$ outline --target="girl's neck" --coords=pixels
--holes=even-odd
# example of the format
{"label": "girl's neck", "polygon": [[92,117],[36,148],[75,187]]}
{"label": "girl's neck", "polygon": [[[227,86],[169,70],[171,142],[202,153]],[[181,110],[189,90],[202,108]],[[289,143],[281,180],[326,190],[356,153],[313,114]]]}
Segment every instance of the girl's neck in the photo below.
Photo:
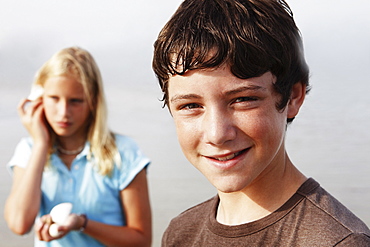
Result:
{"label": "girl's neck", "polygon": [[75,138],[58,138],[56,141],[56,150],[59,156],[68,169],[71,169],[71,166],[73,161],[76,157],[84,148],[86,142],[86,138],[79,138],[73,137]]}
{"label": "girl's neck", "polygon": [[59,138],[56,140],[56,144],[57,148],[60,152],[64,154],[68,154],[70,152],[77,152],[78,150],[82,151],[83,147],[84,147],[86,142],[86,138],[84,137],[80,137],[82,138]]}
{"label": "girl's neck", "polygon": [[57,146],[57,150],[60,154],[67,155],[76,155],[78,154],[83,150],[84,146],[85,145],[82,145],[76,149],[71,150],[65,149],[58,145]]}

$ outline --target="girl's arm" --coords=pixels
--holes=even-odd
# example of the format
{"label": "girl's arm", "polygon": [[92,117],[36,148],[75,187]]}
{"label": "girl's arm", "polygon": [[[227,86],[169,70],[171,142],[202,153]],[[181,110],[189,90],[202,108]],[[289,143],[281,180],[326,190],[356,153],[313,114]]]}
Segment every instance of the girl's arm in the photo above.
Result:
{"label": "girl's arm", "polygon": [[128,187],[121,191],[121,198],[126,217],[127,226],[123,227],[118,227],[112,226],[102,227],[102,224],[97,222],[89,221],[84,232],[89,235],[100,241],[107,246],[151,246],[152,230],[151,213],[146,174],[146,172],[144,168],[131,183]]}
{"label": "girl's arm", "polygon": [[[144,168],[135,178],[128,187],[121,191],[121,200],[125,212],[127,224],[126,226],[117,226],[109,225],[98,222],[92,220],[88,220],[84,233],[94,238],[102,243],[106,246],[150,246],[152,238],[152,230],[151,213],[146,174],[146,172]],[[71,230],[78,230],[84,225],[84,218],[76,215],[71,215],[71,216],[68,226],[60,226],[59,230],[65,233],[58,238],[62,237]],[[47,233],[50,225],[47,221],[48,215],[42,217],[42,220],[46,223],[41,223],[36,229],[36,234],[40,240],[46,241],[50,241],[54,239]]]}
{"label": "girl's arm", "polygon": [[31,165],[38,163],[44,164],[45,161],[42,161],[42,157],[37,155],[33,155],[26,169],[15,166],[13,169],[13,182],[11,191],[5,205],[4,217],[7,222],[8,226],[14,233],[22,235],[28,233],[32,227],[40,207],[41,195],[41,185],[43,166]]}
{"label": "girl's arm", "polygon": [[32,137],[34,142],[30,158],[27,166],[25,169],[15,166],[13,169],[13,181],[11,191],[5,205],[4,216],[10,229],[17,234],[25,234],[30,230],[34,223],[35,218],[39,210],[41,197],[41,186],[42,174],[47,157],[49,135],[45,123],[43,112],[43,108],[41,100],[30,103],[27,109],[23,109],[28,100],[22,100],[17,108],[22,122]]}

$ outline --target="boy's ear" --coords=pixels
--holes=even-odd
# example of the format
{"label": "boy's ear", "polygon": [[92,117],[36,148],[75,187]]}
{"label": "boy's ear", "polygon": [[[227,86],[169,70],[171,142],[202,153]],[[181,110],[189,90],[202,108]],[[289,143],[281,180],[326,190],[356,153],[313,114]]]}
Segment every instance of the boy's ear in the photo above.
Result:
{"label": "boy's ear", "polygon": [[293,85],[291,94],[290,99],[288,103],[287,114],[287,118],[293,118],[298,114],[299,110],[303,103],[305,98],[306,92],[306,85],[305,85],[302,83],[298,82]]}

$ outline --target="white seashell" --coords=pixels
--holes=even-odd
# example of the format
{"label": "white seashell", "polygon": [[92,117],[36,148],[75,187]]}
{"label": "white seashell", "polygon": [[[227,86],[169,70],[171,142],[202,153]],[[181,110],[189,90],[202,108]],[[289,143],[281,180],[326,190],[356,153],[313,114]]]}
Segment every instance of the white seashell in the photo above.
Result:
{"label": "white seashell", "polygon": [[60,225],[63,225],[64,221],[66,220],[68,216],[71,212],[73,204],[68,202],[66,203],[61,203],[53,207],[50,213],[50,215],[52,219],[52,221]]}
{"label": "white seashell", "polygon": [[58,229],[59,225],[54,223],[52,224],[51,224],[49,228],[49,232],[50,236],[54,237],[54,238],[58,237],[63,234],[63,231],[59,231]]}
{"label": "white seashell", "polygon": [[32,101],[37,99],[42,96],[44,92],[44,88],[42,86],[38,85],[33,85],[31,89],[31,91],[28,97],[27,98]]}

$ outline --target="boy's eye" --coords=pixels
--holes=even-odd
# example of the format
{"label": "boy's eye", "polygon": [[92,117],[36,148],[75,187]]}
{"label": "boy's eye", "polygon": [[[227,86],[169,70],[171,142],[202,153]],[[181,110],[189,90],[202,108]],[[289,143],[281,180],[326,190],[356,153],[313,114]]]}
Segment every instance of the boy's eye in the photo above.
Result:
{"label": "boy's eye", "polygon": [[238,103],[243,102],[254,101],[259,100],[255,97],[240,97],[238,98],[233,102]]}
{"label": "boy's eye", "polygon": [[198,108],[201,106],[199,104],[193,103],[189,103],[191,104],[187,104],[180,107],[180,109],[185,109],[186,110],[191,109]]}

